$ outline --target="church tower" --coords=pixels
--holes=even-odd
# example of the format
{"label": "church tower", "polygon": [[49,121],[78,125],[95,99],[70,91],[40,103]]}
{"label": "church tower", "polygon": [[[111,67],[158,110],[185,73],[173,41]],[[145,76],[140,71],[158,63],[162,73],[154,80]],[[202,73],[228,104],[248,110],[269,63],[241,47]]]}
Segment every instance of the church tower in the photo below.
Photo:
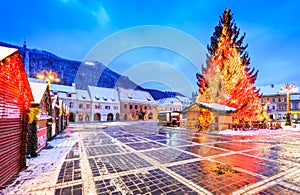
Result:
{"label": "church tower", "polygon": [[24,39],[23,48],[23,62],[27,77],[29,78],[30,77],[29,72],[30,74],[29,69],[29,51],[27,50],[26,39]]}

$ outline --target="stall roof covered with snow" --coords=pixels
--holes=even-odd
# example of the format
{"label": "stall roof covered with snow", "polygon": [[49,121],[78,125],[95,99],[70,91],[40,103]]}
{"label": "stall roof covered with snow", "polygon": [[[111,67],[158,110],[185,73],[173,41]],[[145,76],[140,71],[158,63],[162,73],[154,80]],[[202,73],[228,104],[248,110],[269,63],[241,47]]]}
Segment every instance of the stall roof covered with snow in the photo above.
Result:
{"label": "stall roof covered with snow", "polygon": [[195,102],[195,103],[188,107],[183,110],[182,112],[186,112],[192,108],[192,107],[196,107],[197,106],[201,108],[205,108],[213,112],[224,112],[229,113],[236,112],[236,109],[234,108],[223,105],[216,103],[209,103],[199,102]]}
{"label": "stall roof covered with snow", "polygon": [[40,104],[41,102],[43,97],[45,92],[46,92],[47,88],[47,84],[45,83],[40,83],[30,82],[30,85],[34,99],[35,100],[31,103]]}

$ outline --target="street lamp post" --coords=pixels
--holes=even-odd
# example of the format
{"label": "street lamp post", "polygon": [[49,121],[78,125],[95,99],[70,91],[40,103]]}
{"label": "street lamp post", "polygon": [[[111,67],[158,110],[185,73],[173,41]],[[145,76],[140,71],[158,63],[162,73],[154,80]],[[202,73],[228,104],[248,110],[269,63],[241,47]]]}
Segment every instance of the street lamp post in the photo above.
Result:
{"label": "street lamp post", "polygon": [[51,140],[52,138],[52,125],[53,121],[52,117],[53,113],[51,105],[52,101],[51,95],[50,92],[50,88],[51,82],[56,82],[56,83],[60,82],[60,80],[58,76],[58,73],[51,70],[50,71],[46,70],[42,70],[42,71],[38,73],[37,78],[41,80],[45,80],[47,82],[49,95],[50,95],[50,102],[51,102],[49,106],[49,116],[50,116],[47,123],[47,136],[48,140]]}
{"label": "street lamp post", "polygon": [[50,90],[50,86],[51,82],[56,82],[56,83],[60,82],[60,80],[58,76],[58,73],[56,72],[51,71],[53,70],[47,71],[49,70],[42,70],[42,71],[38,73],[37,78],[41,80],[45,80],[47,82],[49,90]]}
{"label": "street lamp post", "polygon": [[283,86],[282,86],[280,90],[282,92],[284,92],[285,91],[287,95],[287,106],[286,121],[285,125],[290,126],[291,126],[290,110],[290,93],[296,92],[298,89],[296,85],[294,84],[287,84]]}

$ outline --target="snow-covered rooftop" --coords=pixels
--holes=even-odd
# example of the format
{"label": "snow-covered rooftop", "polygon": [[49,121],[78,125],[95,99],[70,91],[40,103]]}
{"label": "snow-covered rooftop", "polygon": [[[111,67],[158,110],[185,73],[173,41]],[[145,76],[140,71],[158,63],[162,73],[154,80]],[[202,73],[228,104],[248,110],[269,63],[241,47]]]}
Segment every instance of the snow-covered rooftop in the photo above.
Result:
{"label": "snow-covered rooftop", "polygon": [[90,95],[89,94],[87,90],[76,90],[77,92],[77,100],[82,101],[91,101]]}
{"label": "snow-covered rooftop", "polygon": [[5,46],[0,46],[0,61],[1,61],[12,54],[18,50],[14,48],[3,47]]}
{"label": "snow-covered rooftop", "polygon": [[119,88],[120,100],[121,101],[130,101],[143,102],[156,103],[155,101],[149,92],[138,90],[129,89]]}
{"label": "snow-covered rooftop", "polygon": [[216,103],[209,103],[199,102],[194,103],[200,107],[208,108],[209,109],[213,111],[222,112],[234,112],[237,110],[234,108],[230,107]]}
{"label": "snow-covered rooftop", "polygon": [[300,101],[300,94],[292,94],[290,97],[291,102],[292,101],[296,101],[296,100]]}
{"label": "snow-covered rooftop", "polygon": [[43,83],[41,83],[29,82],[34,99],[33,103],[38,103],[38,105],[41,101],[45,92],[47,89],[47,84]]}
{"label": "snow-covered rooftop", "polygon": [[88,86],[88,89],[90,93],[91,99],[94,102],[106,102],[115,103],[119,103],[119,99],[117,90],[112,88],[105,88],[92,86]]}
{"label": "snow-covered rooftop", "polygon": [[50,90],[52,91],[59,92],[72,93],[76,93],[76,90],[74,86],[61,85],[57,84],[51,84],[50,86]]}
{"label": "snow-covered rooftop", "polygon": [[178,99],[183,103],[191,103],[191,101],[188,97],[182,96],[176,96],[177,100]]}
{"label": "snow-covered rooftop", "polygon": [[182,102],[178,99],[176,98],[163,98],[155,101],[157,102],[157,103],[161,105],[175,105],[173,104],[180,105],[181,103]]}

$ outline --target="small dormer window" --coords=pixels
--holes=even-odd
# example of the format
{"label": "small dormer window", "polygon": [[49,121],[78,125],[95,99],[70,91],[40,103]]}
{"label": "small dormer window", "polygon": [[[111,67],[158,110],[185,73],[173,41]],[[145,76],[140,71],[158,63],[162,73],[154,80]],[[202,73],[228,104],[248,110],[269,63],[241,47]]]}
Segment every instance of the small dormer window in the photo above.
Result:
{"label": "small dormer window", "polygon": [[148,95],[147,100],[150,101],[151,101],[151,99]]}
{"label": "small dormer window", "polygon": [[132,99],[132,95],[130,94],[128,94],[128,98],[131,99]]}
{"label": "small dormer window", "polygon": [[115,100],[116,99],[112,97],[111,99],[114,103]]}
{"label": "small dormer window", "polygon": [[82,99],[86,99],[86,96],[82,95]]}
{"label": "small dormer window", "polygon": [[104,96],[103,99],[105,101],[107,101],[107,97]]}
{"label": "small dormer window", "polygon": [[99,96],[95,96],[96,101],[97,100],[100,100],[100,97]]}

